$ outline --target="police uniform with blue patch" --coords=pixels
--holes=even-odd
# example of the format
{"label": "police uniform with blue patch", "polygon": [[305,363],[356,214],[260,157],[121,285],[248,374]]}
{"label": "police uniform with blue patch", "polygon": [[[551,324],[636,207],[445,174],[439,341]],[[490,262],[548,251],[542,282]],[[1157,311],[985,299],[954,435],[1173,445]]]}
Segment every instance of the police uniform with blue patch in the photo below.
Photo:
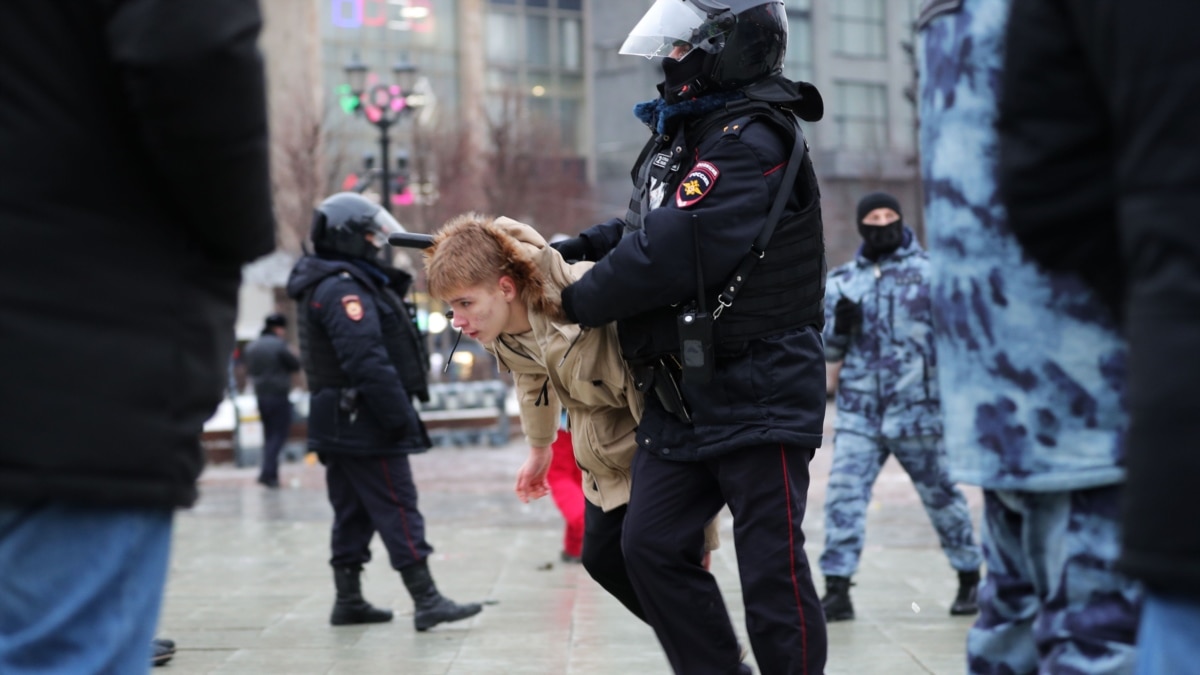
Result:
{"label": "police uniform with blue patch", "polygon": [[[811,85],[791,82],[778,74],[787,33],[783,3],[758,0],[718,3],[663,0],[654,5],[626,42],[623,53],[634,53],[648,31],[666,30],[673,18],[699,21],[660,45],[664,50],[681,41],[692,48],[684,58],[664,60],[663,98],[640,104],[635,111],[653,132],[633,169],[634,190],[626,217],[595,226],[559,249],[598,262],[562,295],[567,316],[588,327],[617,321],[622,350],[647,398],[633,469],[633,488],[622,541],[632,582],[673,668],[680,673],[744,672],[733,627],[714,579],[700,564],[701,528],[727,504],[733,515],[736,548],[759,552],[739,562],[751,646],[763,672],[821,672],[826,656],[824,622],[804,550],[801,526],[807,500],[808,464],[821,441],[826,396],[821,332],[825,270],[818,187],[796,117],[814,122],[822,116],[821,97]],[[779,196],[781,214],[767,243],[757,241]]]}

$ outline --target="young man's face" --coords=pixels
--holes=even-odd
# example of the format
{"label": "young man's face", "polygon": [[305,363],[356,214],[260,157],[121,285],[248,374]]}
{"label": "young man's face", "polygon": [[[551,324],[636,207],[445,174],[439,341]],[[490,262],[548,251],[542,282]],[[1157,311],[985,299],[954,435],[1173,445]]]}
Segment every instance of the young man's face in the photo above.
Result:
{"label": "young man's face", "polygon": [[514,303],[519,301],[516,296],[515,287],[510,278],[502,277],[497,282],[490,284],[482,284],[447,294],[447,301],[454,313],[452,326],[459,328],[468,336],[482,343],[492,342],[502,333],[518,332],[515,325],[517,317],[513,309]]}

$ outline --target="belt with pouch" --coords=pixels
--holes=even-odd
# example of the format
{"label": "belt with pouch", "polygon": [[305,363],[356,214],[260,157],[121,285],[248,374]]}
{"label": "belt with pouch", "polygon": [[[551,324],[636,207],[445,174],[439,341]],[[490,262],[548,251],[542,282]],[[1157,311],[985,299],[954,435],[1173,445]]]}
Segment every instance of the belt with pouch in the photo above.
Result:
{"label": "belt with pouch", "polygon": [[693,420],[687,403],[682,394],[681,388],[682,376],[682,367],[673,355],[668,355],[646,363],[631,366],[635,387],[644,394],[653,393],[665,410],[685,424],[691,424]]}

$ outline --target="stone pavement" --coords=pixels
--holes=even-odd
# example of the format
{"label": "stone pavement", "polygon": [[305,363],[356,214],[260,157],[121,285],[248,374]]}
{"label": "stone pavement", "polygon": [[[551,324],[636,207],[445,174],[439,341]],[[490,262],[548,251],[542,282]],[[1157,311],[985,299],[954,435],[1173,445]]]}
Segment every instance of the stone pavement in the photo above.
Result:
{"label": "stone pavement", "polygon": [[[524,506],[512,494],[510,486],[527,449],[519,441],[503,447],[439,448],[412,459],[430,540],[437,550],[429,562],[442,592],[458,601],[486,600],[491,603],[475,618],[422,633],[413,631],[411,603],[377,539],[363,580],[365,597],[398,613],[393,623],[333,628],[327,622],[334,594],[328,559],[328,534],[332,513],[325,498],[322,467],[298,462],[283,465],[281,490],[267,490],[255,484],[256,468],[208,467],[201,480],[202,496],[197,508],[179,515],[159,635],[179,643],[174,660],[154,673],[335,674],[477,675],[481,674],[586,675],[667,674],[671,672],[652,632],[597,586],[579,565],[559,563],[562,523],[549,498]],[[880,476],[869,514],[867,547],[853,593],[858,620],[830,625],[828,673],[897,675],[964,672],[964,637],[972,619],[950,617],[947,611],[957,583],[908,478],[892,459]],[[722,514],[722,547],[714,553],[713,567],[742,641],[746,643],[729,514]],[[823,544],[822,505],[830,452],[821,450],[811,466],[814,477],[804,529],[813,566]],[[980,496],[975,488],[964,488],[978,523]]]}

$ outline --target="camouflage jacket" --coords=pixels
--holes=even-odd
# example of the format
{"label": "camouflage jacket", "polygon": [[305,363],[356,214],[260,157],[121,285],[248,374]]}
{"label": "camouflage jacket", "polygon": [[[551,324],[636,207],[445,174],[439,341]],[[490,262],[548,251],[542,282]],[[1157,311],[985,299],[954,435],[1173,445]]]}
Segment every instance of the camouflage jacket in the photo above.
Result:
{"label": "camouflage jacket", "polygon": [[[830,271],[826,286],[825,357],[828,362],[842,361],[837,390],[837,414],[834,429],[889,438],[942,434],[936,374],[937,360],[934,346],[928,275],[929,263],[927,255],[910,231],[905,229],[906,245],[874,262],[861,256]],[[862,327],[850,335],[834,334],[834,307],[843,296],[861,305],[863,317]]]}
{"label": "camouflage jacket", "polygon": [[995,182],[998,135],[995,128],[1006,3],[947,3],[920,26],[920,144],[930,250],[933,305],[948,458],[953,479],[991,489],[1054,491],[1088,488],[1124,480],[1123,442],[1128,422],[1125,404],[1126,349],[1104,307],[1076,275],[1046,272],[1025,256],[1008,227]]}

